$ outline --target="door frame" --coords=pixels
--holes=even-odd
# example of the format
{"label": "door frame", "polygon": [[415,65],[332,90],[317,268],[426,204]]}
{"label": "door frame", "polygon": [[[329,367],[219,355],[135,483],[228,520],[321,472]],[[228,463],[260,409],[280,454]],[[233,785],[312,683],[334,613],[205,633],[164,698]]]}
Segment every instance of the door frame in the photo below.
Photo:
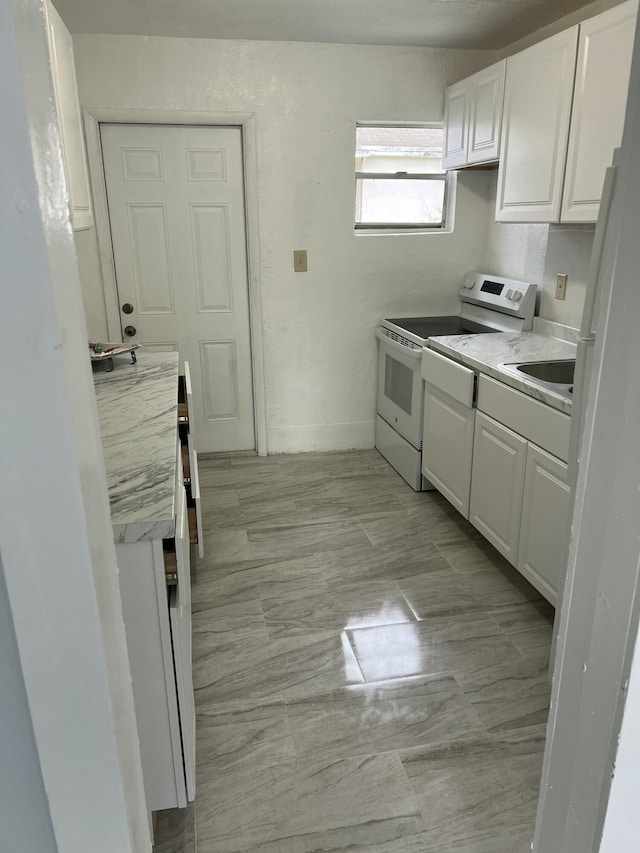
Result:
{"label": "door frame", "polygon": [[246,228],[249,311],[249,330],[253,381],[252,386],[257,454],[261,456],[267,455],[265,386],[264,373],[262,306],[259,253],[257,126],[255,113],[139,109],[135,108],[84,108],[83,112],[89,173],[94,205],[94,217],[104,297],[108,336],[111,341],[121,341],[120,315],[103,164],[100,123],[120,124],[177,125],[239,127],[241,131],[244,178],[245,224]]}

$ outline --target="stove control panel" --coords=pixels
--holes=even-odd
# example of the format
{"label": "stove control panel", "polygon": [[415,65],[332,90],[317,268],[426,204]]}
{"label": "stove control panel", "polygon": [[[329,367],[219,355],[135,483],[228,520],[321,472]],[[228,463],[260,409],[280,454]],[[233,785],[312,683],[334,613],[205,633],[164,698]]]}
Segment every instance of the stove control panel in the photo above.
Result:
{"label": "stove control panel", "polygon": [[523,319],[525,329],[531,329],[536,305],[537,286],[533,284],[482,273],[469,273],[465,278],[460,289],[460,298],[463,303],[468,303],[496,311]]}

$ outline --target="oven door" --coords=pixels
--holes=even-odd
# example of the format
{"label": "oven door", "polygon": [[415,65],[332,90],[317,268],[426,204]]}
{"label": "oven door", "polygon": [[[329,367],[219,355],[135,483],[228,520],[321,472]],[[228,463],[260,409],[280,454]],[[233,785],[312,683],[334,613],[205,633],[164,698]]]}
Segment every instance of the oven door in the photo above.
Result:
{"label": "oven door", "polygon": [[378,341],[378,380],[377,413],[414,447],[419,450],[422,444],[423,381],[421,377],[422,349],[410,349],[386,337],[381,333],[377,333]]}

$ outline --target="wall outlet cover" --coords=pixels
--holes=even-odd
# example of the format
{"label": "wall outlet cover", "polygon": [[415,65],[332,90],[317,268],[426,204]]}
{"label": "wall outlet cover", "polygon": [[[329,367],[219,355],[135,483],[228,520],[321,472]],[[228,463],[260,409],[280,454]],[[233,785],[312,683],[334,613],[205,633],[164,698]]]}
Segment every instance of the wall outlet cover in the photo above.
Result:
{"label": "wall outlet cover", "polygon": [[564,300],[566,297],[567,274],[556,274],[556,287],[555,298],[559,300]]}
{"label": "wall outlet cover", "polygon": [[294,266],[294,272],[307,272],[307,250],[294,250],[293,254]]}

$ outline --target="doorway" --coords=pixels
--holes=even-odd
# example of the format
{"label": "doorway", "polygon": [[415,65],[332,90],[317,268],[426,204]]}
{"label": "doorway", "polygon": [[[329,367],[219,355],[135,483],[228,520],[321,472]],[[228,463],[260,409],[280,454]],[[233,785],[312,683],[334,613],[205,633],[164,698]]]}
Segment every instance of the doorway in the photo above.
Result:
{"label": "doorway", "polygon": [[152,124],[103,124],[99,126],[120,322],[123,338],[150,350],[177,350],[191,364],[199,451],[203,453],[256,450],[248,274],[242,128]]}

